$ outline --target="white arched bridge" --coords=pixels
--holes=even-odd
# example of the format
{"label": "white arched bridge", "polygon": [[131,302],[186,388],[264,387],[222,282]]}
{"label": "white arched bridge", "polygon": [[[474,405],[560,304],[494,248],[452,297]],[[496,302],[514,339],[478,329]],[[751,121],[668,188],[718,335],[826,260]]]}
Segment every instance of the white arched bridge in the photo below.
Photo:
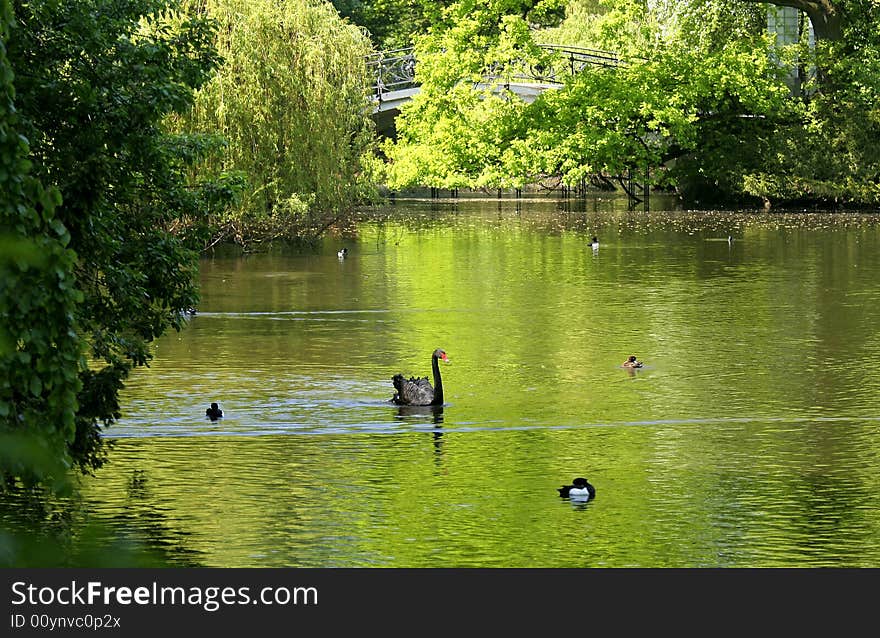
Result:
{"label": "white arched bridge", "polygon": [[[549,54],[550,63],[545,66],[524,63],[505,66],[503,76],[499,69],[487,69],[484,75],[484,83],[475,85],[477,89],[498,85],[513,92],[529,103],[545,90],[562,86],[565,76],[576,74],[589,67],[616,67],[625,64],[615,53],[601,50],[545,44],[540,47]],[[391,137],[395,135],[394,121],[402,106],[420,91],[415,75],[416,59],[413,47],[378,52],[368,57],[367,64],[372,79],[373,118],[380,134]]]}

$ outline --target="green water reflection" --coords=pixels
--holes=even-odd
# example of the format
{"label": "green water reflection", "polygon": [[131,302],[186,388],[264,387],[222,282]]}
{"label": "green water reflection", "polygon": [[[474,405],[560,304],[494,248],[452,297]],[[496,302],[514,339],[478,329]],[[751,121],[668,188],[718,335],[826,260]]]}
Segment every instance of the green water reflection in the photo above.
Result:
{"label": "green water reflection", "polygon": [[[880,216],[867,215],[640,212],[546,201],[406,202],[367,212],[314,250],[282,250],[247,256],[215,254],[202,262],[202,306],[184,331],[158,341],[152,368],[135,372],[124,394],[122,421],[109,432],[118,439],[110,464],[86,485],[87,506],[97,518],[122,522],[149,542],[178,546],[186,560],[212,566],[670,566],[880,566],[880,382],[871,364],[880,357],[877,310],[880,293]],[[444,347],[452,362],[443,368],[446,404],[441,411],[400,409],[389,403],[393,373],[430,374],[430,352]],[[581,474],[597,486],[597,500],[581,507],[559,499],[554,488]],[[637,354],[647,366],[631,374],[619,366],[628,354]],[[226,418],[208,422],[203,411],[212,400],[220,403]],[[593,233],[601,239],[598,252],[586,246]]]}

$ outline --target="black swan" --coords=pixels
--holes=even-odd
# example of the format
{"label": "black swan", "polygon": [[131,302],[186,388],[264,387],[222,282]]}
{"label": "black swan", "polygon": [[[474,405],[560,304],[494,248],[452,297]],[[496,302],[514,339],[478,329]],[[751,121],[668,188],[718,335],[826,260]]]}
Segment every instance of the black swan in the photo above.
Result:
{"label": "black swan", "polygon": [[572,485],[567,485],[557,489],[561,497],[565,498],[569,498],[573,500],[587,501],[595,498],[596,491],[594,486],[588,482],[585,478],[578,477],[573,479]]}
{"label": "black swan", "polygon": [[206,410],[206,416],[210,418],[213,421],[218,419],[223,416],[223,411],[221,410],[216,402],[210,404],[212,405]]}
{"label": "black swan", "polygon": [[438,359],[448,362],[449,360],[444,350],[438,348],[432,354],[432,366],[434,385],[433,388],[427,377],[418,378],[414,377],[407,379],[401,374],[395,374],[392,380],[396,392],[390,401],[399,405],[428,406],[435,406],[442,405],[444,401],[441,375],[439,370]]}

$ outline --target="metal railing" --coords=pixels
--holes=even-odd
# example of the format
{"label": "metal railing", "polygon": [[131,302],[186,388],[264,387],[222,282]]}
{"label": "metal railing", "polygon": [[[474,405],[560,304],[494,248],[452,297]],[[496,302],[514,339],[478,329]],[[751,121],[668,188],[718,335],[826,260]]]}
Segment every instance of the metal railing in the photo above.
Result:
{"label": "metal railing", "polygon": [[[509,63],[498,63],[485,70],[484,76],[487,80],[503,78],[508,81],[517,81],[562,84],[564,76],[574,75],[589,67],[617,67],[627,64],[612,52],[594,49],[547,44],[538,45],[548,53],[546,61],[539,64],[531,64],[524,61]],[[375,100],[381,101],[387,93],[418,87],[415,75],[416,61],[413,46],[374,53],[366,58],[370,77],[374,79],[372,89]]]}
{"label": "metal railing", "polygon": [[374,81],[373,86],[373,94],[380,102],[384,94],[418,86],[415,80],[415,67],[416,61],[414,53],[414,46],[379,52],[367,57],[367,68]]}

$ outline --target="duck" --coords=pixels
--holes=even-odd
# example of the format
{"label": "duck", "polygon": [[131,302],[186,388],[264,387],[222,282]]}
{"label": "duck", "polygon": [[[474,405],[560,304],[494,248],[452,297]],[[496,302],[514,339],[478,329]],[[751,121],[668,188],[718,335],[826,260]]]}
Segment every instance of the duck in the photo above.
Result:
{"label": "duck", "polygon": [[224,416],[222,411],[216,402],[212,402],[209,408],[205,412],[207,417],[214,421]]}
{"label": "duck", "polygon": [[347,248],[343,248],[336,252],[339,259],[343,259],[347,256],[348,250]]}
{"label": "duck", "polygon": [[599,242],[597,236],[593,236],[591,241],[590,243],[590,247],[594,250],[598,250],[599,246]]}
{"label": "duck", "polygon": [[573,479],[571,485],[565,485],[557,489],[559,493],[560,497],[581,501],[587,501],[595,498],[596,491],[594,486],[588,482],[586,478],[579,477]]}
{"label": "duck", "polygon": [[627,368],[642,368],[644,364],[637,359],[636,355],[631,355],[622,363],[622,367]]}

